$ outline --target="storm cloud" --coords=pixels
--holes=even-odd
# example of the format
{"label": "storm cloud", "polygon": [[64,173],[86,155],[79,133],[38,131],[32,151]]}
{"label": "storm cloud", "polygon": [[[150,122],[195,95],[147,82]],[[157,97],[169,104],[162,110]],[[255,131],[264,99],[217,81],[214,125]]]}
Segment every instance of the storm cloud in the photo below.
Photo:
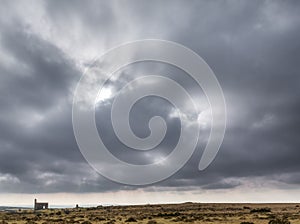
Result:
{"label": "storm cloud", "polygon": [[[115,183],[98,174],[90,167],[81,154],[74,137],[72,125],[72,104],[74,89],[85,69],[92,63],[93,59],[116,45],[129,41],[154,38],[174,41],[189,47],[205,60],[215,73],[225,94],[228,114],[227,128],[224,141],[214,162],[204,171],[198,171],[198,164],[210,129],[204,125],[197,149],[187,164],[173,176],[154,185],[160,190],[201,189],[229,189],[247,185],[253,180],[261,179],[261,184],[272,181],[272,187],[292,186],[299,187],[300,153],[300,74],[300,5],[298,1],[231,1],[72,1],[1,1],[0,14],[0,193],[104,192],[134,189],[138,188]],[[165,139],[157,148],[145,153],[133,151],[119,142],[113,131],[109,117],[112,98],[108,97],[97,106],[96,119],[99,132],[114,155],[125,161],[137,164],[148,164],[157,156],[164,156],[171,152],[180,134],[180,122],[176,117],[171,119],[173,108],[167,101],[153,97],[145,98],[136,104],[130,116],[133,130],[140,138],[149,135],[148,122],[151,117],[159,115],[167,119],[168,131]],[[182,71],[152,62],[130,65],[119,73],[119,78],[107,83],[115,92],[142,72],[149,74],[164,74],[173,78],[198,98],[204,112],[207,106],[207,102],[201,89],[196,86],[189,76]]]}

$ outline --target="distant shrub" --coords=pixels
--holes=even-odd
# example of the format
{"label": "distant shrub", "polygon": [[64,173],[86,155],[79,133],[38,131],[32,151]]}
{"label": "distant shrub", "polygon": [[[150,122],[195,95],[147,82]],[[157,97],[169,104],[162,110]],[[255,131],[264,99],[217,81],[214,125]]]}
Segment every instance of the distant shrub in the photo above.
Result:
{"label": "distant shrub", "polygon": [[252,209],[250,207],[246,206],[244,206],[243,209]]}
{"label": "distant shrub", "polygon": [[269,208],[255,208],[257,209],[253,209],[249,212],[254,213],[260,213],[271,212],[271,209]]}
{"label": "distant shrub", "polygon": [[55,215],[61,215],[62,214],[61,211],[59,211],[55,213],[57,214]]}
{"label": "distant shrub", "polygon": [[290,220],[289,222],[287,218],[281,218],[283,219],[277,218],[272,220],[271,221],[270,219],[269,224],[290,224]]}
{"label": "distant shrub", "polygon": [[104,224],[114,224],[116,222],[112,220],[109,221]]}
{"label": "distant shrub", "polygon": [[137,220],[135,218],[131,217],[129,218],[124,222],[137,222]]}
{"label": "distant shrub", "polygon": [[148,224],[157,224],[157,221],[153,220],[151,220],[146,223]]}
{"label": "distant shrub", "polygon": [[95,210],[98,208],[96,207],[90,207],[85,209],[88,211]]}
{"label": "distant shrub", "polygon": [[239,224],[255,224],[252,222],[242,222]]}
{"label": "distant shrub", "polygon": [[63,223],[64,221],[64,219],[60,218],[56,218],[58,219],[53,219],[50,221],[54,222]]}
{"label": "distant shrub", "polygon": [[174,217],[181,216],[181,213],[179,212],[176,212],[172,213],[159,213],[155,216],[160,217]]}

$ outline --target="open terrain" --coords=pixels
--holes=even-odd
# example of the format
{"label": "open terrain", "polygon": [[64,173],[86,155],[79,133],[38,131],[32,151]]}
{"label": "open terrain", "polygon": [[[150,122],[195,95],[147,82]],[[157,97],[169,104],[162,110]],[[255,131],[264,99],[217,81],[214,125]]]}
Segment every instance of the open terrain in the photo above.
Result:
{"label": "open terrain", "polygon": [[109,224],[118,223],[141,223],[145,224],[168,223],[205,223],[210,224],[214,223],[225,224],[278,224],[300,224],[300,204],[217,204],[195,203],[184,203],[182,204],[150,205],[124,206],[110,206],[104,207],[100,206],[92,208],[56,209],[51,209],[40,211],[27,210],[7,211],[0,212],[0,223],[14,223],[18,224],[25,223],[29,224],[40,223],[48,224],[55,223],[79,223],[83,224],[98,223],[105,223]]}

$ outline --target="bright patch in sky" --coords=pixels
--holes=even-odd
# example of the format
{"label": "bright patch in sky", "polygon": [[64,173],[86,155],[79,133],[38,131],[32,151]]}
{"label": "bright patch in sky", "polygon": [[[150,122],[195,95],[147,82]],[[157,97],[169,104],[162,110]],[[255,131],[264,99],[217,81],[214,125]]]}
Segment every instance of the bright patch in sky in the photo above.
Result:
{"label": "bright patch in sky", "polygon": [[102,88],[97,97],[96,102],[96,103],[100,103],[107,100],[112,97],[112,89],[109,87],[106,87]]}

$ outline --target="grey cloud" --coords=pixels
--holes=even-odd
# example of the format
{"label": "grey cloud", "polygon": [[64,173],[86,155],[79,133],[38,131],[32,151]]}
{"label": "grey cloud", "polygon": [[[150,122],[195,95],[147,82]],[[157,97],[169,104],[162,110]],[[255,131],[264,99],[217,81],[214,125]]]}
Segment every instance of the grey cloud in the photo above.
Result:
{"label": "grey cloud", "polygon": [[[49,39],[43,37],[44,30],[37,30],[21,20],[24,15],[14,8],[17,2],[12,1],[3,5],[7,10],[1,9],[2,13],[13,19],[8,22],[1,16],[0,31],[0,44],[2,51],[0,55],[0,192],[101,192],[136,188],[116,184],[98,175],[86,163],[79,151],[73,133],[71,119],[72,92],[81,74],[80,62],[84,66],[90,63],[90,58],[83,62],[76,61],[77,53],[82,51],[86,55],[85,49],[100,49],[99,44],[107,48],[126,41],[142,38],[163,38],[176,41],[189,47],[203,57],[212,68],[219,80],[224,91],[228,109],[228,125],[224,142],[217,157],[207,170],[200,172],[196,169],[206,141],[201,142],[193,156],[183,169],[170,178],[151,187],[157,187],[161,190],[180,189],[228,189],[242,185],[237,179],[262,177],[284,183],[298,186],[299,180],[297,173],[299,169],[300,98],[299,90],[300,30],[299,3],[295,1],[192,1],[188,3],[181,1],[148,2],[144,1],[130,1],[124,3],[99,1],[75,1],[70,4],[68,1],[45,1],[42,5],[46,28],[62,36]],[[160,147],[151,151],[148,158],[125,147],[115,137],[109,119],[109,100],[107,105],[102,105],[97,112],[98,129],[112,150],[119,158],[136,163],[146,163],[157,153],[168,154],[176,142],[179,132],[178,120],[170,120],[167,138]],[[133,108],[131,116],[133,130],[140,136],[148,135],[147,122],[151,116],[160,114],[166,117],[172,108],[168,103],[158,99],[148,98],[140,102]],[[171,68],[157,67],[151,65],[136,65],[122,73],[124,77],[108,84],[118,88],[135,76],[133,70],[164,73],[168,76],[173,77],[195,95],[204,94],[191,81],[179,71]],[[58,43],[56,39],[63,39],[62,43]],[[7,187],[12,183],[19,183],[11,187]],[[72,55],[73,49],[76,55]]]}

